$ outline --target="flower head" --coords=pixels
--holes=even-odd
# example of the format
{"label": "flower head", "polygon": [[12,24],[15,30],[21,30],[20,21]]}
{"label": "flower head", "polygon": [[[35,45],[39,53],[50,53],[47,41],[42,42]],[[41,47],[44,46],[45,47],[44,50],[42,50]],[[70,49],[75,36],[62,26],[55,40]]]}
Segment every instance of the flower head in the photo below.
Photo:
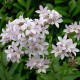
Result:
{"label": "flower head", "polygon": [[75,36],[74,37],[78,39],[76,40],[80,40],[80,22],[78,25],[77,22],[73,23],[72,24],[68,26],[66,24],[66,29],[64,29],[64,33],[65,31],[68,35],[69,34],[73,32],[75,32]]}
{"label": "flower head", "polygon": [[78,44],[74,43],[73,43],[72,39],[67,39],[67,35],[66,34],[63,38],[59,37],[58,36],[59,42],[58,41],[56,45],[58,46],[52,45],[53,50],[50,52],[55,54],[55,57],[60,56],[62,60],[63,58],[64,60],[65,55],[67,57],[72,57],[76,56],[76,52],[79,52],[79,49],[76,48],[76,45]]}

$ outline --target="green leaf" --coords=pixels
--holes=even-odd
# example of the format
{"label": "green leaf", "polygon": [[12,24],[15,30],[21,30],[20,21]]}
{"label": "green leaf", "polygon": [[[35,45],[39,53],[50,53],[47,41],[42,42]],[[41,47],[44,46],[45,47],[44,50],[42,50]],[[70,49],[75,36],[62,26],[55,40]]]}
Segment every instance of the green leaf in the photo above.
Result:
{"label": "green leaf", "polygon": [[37,76],[37,80],[44,80],[41,76]]}
{"label": "green leaf", "polygon": [[79,55],[76,59],[76,63],[80,65],[80,57]]}
{"label": "green leaf", "polygon": [[46,74],[41,74],[41,76],[42,80],[57,80],[55,78],[55,74],[54,74],[50,72]]}
{"label": "green leaf", "polygon": [[22,64],[24,63],[21,63],[18,68],[17,70],[21,73],[24,65]]}
{"label": "green leaf", "polygon": [[23,0],[18,0],[18,2],[21,6],[25,7],[26,5],[25,1]]}
{"label": "green leaf", "polygon": [[69,13],[71,13],[76,7],[76,1],[75,0],[71,0],[69,3]]}
{"label": "green leaf", "polygon": [[72,17],[75,16],[79,13],[80,13],[80,6],[78,6],[76,10],[73,12]]}
{"label": "green leaf", "polygon": [[77,40],[76,42],[79,47],[80,44],[80,40]]}
{"label": "green leaf", "polygon": [[5,73],[2,65],[1,64],[0,62],[0,76],[1,80],[6,80],[4,74]]}
{"label": "green leaf", "polygon": [[27,12],[27,17],[30,17],[32,14],[34,10],[34,8],[31,8],[33,9],[29,10],[28,14]]}
{"label": "green leaf", "polygon": [[72,17],[73,17],[80,13],[80,0],[78,0],[76,4],[76,8],[72,15]]}
{"label": "green leaf", "polygon": [[6,55],[3,51],[2,55],[3,63],[4,66],[7,66],[8,62],[6,58]]}
{"label": "green leaf", "polygon": [[27,0],[26,4],[26,8],[28,12],[29,10],[31,5],[31,1],[33,0]]}
{"label": "green leaf", "polygon": [[58,11],[60,14],[66,17],[68,17],[69,16],[67,12],[66,13],[65,8],[61,7],[57,6],[59,7],[55,7],[54,10]]}
{"label": "green leaf", "polygon": [[3,0],[0,0],[1,3]]}
{"label": "green leaf", "polygon": [[25,14],[23,13],[25,12],[22,11],[18,12],[16,17],[18,18],[19,16]]}
{"label": "green leaf", "polygon": [[20,73],[14,75],[12,80],[22,80],[21,77]]}
{"label": "green leaf", "polygon": [[52,62],[53,66],[55,72],[60,70],[60,68],[59,57],[55,58],[54,56],[53,63]]}
{"label": "green leaf", "polygon": [[55,0],[55,3],[58,4],[65,2],[65,0]]}
{"label": "green leaf", "polygon": [[18,63],[14,63],[10,69],[8,73],[8,77],[11,77],[14,73],[18,65]]}
{"label": "green leaf", "polygon": [[53,5],[49,3],[45,5],[49,8],[48,9],[52,10],[53,9]]}
{"label": "green leaf", "polygon": [[73,80],[78,77],[80,77],[80,72],[75,72],[72,74],[70,74],[66,76],[64,76],[63,80]]}
{"label": "green leaf", "polygon": [[18,9],[23,10],[23,8],[17,3],[15,3],[12,5]]}
{"label": "green leaf", "polygon": [[62,20],[64,21],[62,22],[67,23],[72,23],[74,21],[68,18],[66,18]]}

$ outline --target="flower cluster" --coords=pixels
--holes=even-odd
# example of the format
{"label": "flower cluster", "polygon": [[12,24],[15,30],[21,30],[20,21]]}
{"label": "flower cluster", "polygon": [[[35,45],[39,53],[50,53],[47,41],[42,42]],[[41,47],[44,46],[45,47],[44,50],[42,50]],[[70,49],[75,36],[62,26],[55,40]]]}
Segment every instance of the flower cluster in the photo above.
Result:
{"label": "flower cluster", "polygon": [[78,39],[76,40],[80,40],[80,22],[78,25],[77,22],[74,23],[72,23],[72,24],[68,26],[66,24],[66,29],[64,29],[64,33],[65,32],[68,34],[74,32],[75,32],[75,36],[74,37]]}
{"label": "flower cluster", "polygon": [[26,65],[29,67],[31,68],[29,69],[36,68],[34,69],[38,68],[38,73],[42,72],[46,73],[46,68],[50,67],[48,66],[49,62],[49,60],[48,59],[44,59],[39,57],[34,57],[28,61]]}
{"label": "flower cluster", "polygon": [[38,13],[40,18],[45,19],[45,24],[55,24],[58,29],[59,27],[59,23],[60,23],[64,20],[61,19],[62,15],[60,15],[57,11],[53,10],[48,10],[47,7],[43,8],[44,7],[40,6],[40,10],[37,10],[36,13]]}
{"label": "flower cluster", "polygon": [[[2,29],[2,34],[0,36],[2,39],[1,38],[0,42],[2,42],[2,44],[8,43],[8,41],[10,45],[8,47],[5,51],[5,52],[7,55],[7,59],[8,61],[17,62],[19,63],[22,55],[23,57],[26,53],[28,55],[29,59],[26,64],[26,66],[30,68],[30,69],[34,69],[33,68],[38,70],[38,73],[42,72],[46,73],[46,69],[49,67],[49,63],[50,63],[46,56],[47,55],[49,54],[48,50],[48,46],[49,46],[48,42],[46,42],[46,35],[49,34],[48,28],[51,23],[51,25],[55,24],[58,29],[59,27],[59,22],[60,24],[63,20],[62,19],[62,15],[60,15],[57,11],[53,10],[48,10],[48,8],[47,7],[43,8],[40,4],[40,10],[38,10],[35,12],[39,14],[39,19],[33,19],[27,18],[23,18],[23,16],[21,16],[17,19],[11,22],[10,20],[6,26],[6,29]],[[53,51],[52,49],[51,53],[54,53],[55,57],[60,56],[62,60],[63,58],[64,60],[65,55],[67,57],[72,57],[72,59],[75,55],[76,57],[76,52],[79,52],[79,49],[76,48],[77,43],[73,43],[72,39],[67,39],[67,34],[73,32],[77,33],[76,34],[75,36],[79,41],[80,37],[80,23],[78,26],[76,22],[75,23],[68,26],[66,24],[66,29],[63,31],[67,33],[66,34],[63,38],[59,37],[58,36],[59,42],[57,42],[56,46],[54,45],[52,45]]]}
{"label": "flower cluster", "polygon": [[76,52],[79,52],[79,49],[76,48],[76,43],[73,43],[72,39],[67,39],[67,35],[66,34],[63,38],[59,37],[58,36],[59,42],[58,41],[56,45],[58,46],[52,45],[53,49],[51,52],[52,53],[56,54],[55,55],[55,57],[60,56],[62,60],[63,58],[64,60],[65,55],[67,57],[72,57],[76,56]]}
{"label": "flower cluster", "polygon": [[[26,66],[29,67],[30,67],[30,69],[34,68],[38,69],[38,72],[43,72],[45,73],[47,68],[49,67],[48,64],[49,64],[49,60],[47,59],[46,59],[45,55],[48,55],[48,45],[49,45],[46,41],[45,43],[46,35],[47,34],[49,34],[48,30],[47,30],[49,26],[49,24],[55,24],[57,28],[58,26],[59,28],[59,23],[63,22],[62,21],[61,17],[62,17],[57,11],[53,10],[48,10],[47,7],[43,8],[40,4],[40,10],[37,10],[36,13],[39,13],[39,19],[33,19],[27,18],[23,18],[23,16],[21,16],[17,19],[16,19],[13,21],[11,22],[10,20],[6,26],[6,29],[2,29],[2,34],[0,36],[3,38],[0,41],[1,42],[4,44],[9,42],[11,43],[12,41],[12,44],[8,46],[8,47],[5,51],[5,52],[7,55],[7,59],[8,61],[17,62],[15,61],[20,62],[21,56],[27,54],[29,57],[29,61],[27,61]],[[24,48],[25,50],[22,49]]]}
{"label": "flower cluster", "polygon": [[12,45],[9,45],[7,50],[4,51],[7,53],[7,60],[10,61],[11,60],[13,62],[17,61],[18,62],[19,62],[20,56],[25,54],[23,53],[25,52],[23,52],[21,47],[18,47],[19,44],[14,42],[12,42]]}

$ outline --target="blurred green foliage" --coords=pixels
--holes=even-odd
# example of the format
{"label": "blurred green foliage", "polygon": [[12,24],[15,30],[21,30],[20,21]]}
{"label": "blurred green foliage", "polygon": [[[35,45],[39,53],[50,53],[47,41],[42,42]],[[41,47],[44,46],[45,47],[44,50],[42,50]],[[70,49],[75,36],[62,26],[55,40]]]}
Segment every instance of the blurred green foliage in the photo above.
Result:
{"label": "blurred green foliage", "polygon": [[[25,16],[23,17],[38,18],[38,16],[35,12],[35,10],[39,9],[39,5],[47,6],[48,8],[52,10],[52,9],[57,10],[61,15],[62,13],[63,19],[63,23],[60,24],[60,28],[58,29],[54,26],[50,26],[49,28],[50,34],[48,35],[46,40],[51,44],[54,43],[58,42],[57,41],[57,36],[62,36],[65,34],[62,32],[65,27],[65,24],[69,24],[76,21],[80,21],[80,0],[0,0],[0,34],[2,30],[2,28],[5,28],[7,23],[8,23],[9,19],[11,21],[15,19],[16,18],[17,18],[21,15]],[[75,61],[65,59],[62,61],[61,62],[59,58],[54,58],[54,55],[53,57],[49,56],[50,59],[51,57],[51,63],[50,67],[51,66],[48,70],[46,74],[38,74],[33,70],[31,71],[25,67],[25,63],[27,63],[23,60],[19,64],[17,63],[12,64],[11,62],[7,62],[6,59],[6,54],[4,53],[4,49],[5,49],[7,45],[3,46],[0,43],[0,80],[77,80],[78,77],[78,80],[80,79],[80,58],[79,53],[77,56],[75,60]],[[76,41],[79,45],[78,47],[80,47],[80,42],[80,41]],[[50,46],[49,51],[51,48]],[[24,60],[25,58],[23,57]]]}

